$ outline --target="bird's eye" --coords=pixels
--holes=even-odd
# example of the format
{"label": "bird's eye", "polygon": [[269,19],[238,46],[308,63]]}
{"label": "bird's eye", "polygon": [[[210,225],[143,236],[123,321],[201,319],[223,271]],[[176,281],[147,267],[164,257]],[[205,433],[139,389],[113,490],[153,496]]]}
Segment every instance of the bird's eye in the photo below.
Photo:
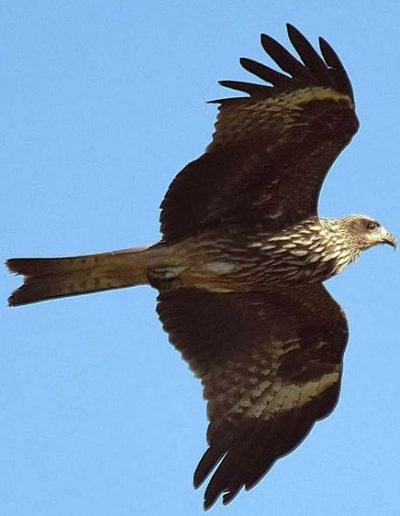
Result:
{"label": "bird's eye", "polygon": [[379,225],[378,223],[374,222],[368,222],[366,226],[367,230],[370,231],[374,231],[378,229]]}

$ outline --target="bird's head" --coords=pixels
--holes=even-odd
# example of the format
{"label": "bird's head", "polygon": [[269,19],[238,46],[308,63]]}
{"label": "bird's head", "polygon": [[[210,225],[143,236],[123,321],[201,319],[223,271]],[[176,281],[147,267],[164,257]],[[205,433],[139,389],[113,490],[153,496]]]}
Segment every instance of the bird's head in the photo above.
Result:
{"label": "bird's head", "polygon": [[342,219],[348,232],[354,239],[360,250],[364,250],[379,244],[387,244],[396,249],[397,242],[394,236],[389,232],[376,220],[370,217],[362,215],[351,215],[353,216],[345,217]]}

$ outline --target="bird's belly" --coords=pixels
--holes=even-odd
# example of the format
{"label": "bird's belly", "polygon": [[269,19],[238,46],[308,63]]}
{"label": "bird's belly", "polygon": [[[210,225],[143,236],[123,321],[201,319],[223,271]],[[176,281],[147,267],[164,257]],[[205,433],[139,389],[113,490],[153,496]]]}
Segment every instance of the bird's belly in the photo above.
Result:
{"label": "bird's belly", "polygon": [[313,284],[324,281],[334,274],[335,266],[332,260],[319,260],[307,259],[303,256],[283,255],[279,257],[262,255],[243,256],[221,256],[218,260],[214,258],[211,260],[193,264],[184,271],[181,275],[183,286],[194,287],[216,292],[229,292],[247,290],[264,290],[274,288]]}
{"label": "bird's belly", "polygon": [[327,253],[326,245],[319,237],[309,241],[299,238],[290,238],[286,235],[264,236],[234,235],[218,233],[205,233],[166,247],[162,247],[164,255],[163,259],[169,273],[167,280],[171,284],[169,288],[193,287],[214,292],[228,292],[248,290],[267,290],[273,288],[315,284],[324,281],[337,272],[338,259],[334,252]]}

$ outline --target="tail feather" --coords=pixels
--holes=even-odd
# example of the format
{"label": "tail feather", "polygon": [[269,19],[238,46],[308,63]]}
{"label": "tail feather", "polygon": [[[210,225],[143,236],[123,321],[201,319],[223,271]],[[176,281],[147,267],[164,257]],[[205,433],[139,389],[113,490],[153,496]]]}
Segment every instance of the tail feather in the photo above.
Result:
{"label": "tail feather", "polygon": [[24,258],[10,259],[6,263],[11,272],[24,275],[24,284],[12,293],[8,301],[10,306],[14,306],[31,303],[47,299],[55,298],[130,286],[147,283],[147,268],[149,264],[149,254],[145,251],[149,248],[140,248],[123,251],[67,258]]}

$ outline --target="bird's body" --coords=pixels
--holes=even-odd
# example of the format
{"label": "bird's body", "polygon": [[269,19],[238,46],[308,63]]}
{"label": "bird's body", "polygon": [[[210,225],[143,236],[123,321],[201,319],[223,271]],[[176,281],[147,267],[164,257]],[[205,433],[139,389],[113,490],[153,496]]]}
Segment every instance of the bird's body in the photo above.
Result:
{"label": "bird's body", "polygon": [[302,61],[296,59],[271,37],[262,34],[262,46],[284,73],[249,59],[241,59],[242,66],[271,86],[226,80],[222,85],[244,92],[250,96],[221,100],[215,135],[204,155],[186,166],[174,179],[161,205],[161,241],[153,246],[72,258],[12,259],[7,262],[11,271],[24,275],[24,284],[8,299],[11,306],[52,298],[149,283],[159,291],[157,311],[170,339],[203,383],[210,421],[207,435],[208,447],[195,472],[194,482],[197,487],[215,469],[205,493],[206,509],[222,494],[224,503],[228,503],[243,486],[248,490],[267,472],[277,459],[291,451],[306,435],[316,420],[323,418],[334,408],[339,392],[343,355],[348,337],[346,316],[321,283],[340,272],[364,250],[383,242],[395,246],[395,239],[374,218],[358,215],[327,219],[318,217],[317,204],[322,183],[331,165],[359,128],[350,81],[337,55],[324,39],[320,39],[321,57],[298,30],[288,25],[289,37]]}
{"label": "bird's body", "polygon": [[[157,286],[157,279],[167,288],[170,280],[170,288],[194,287],[213,292],[232,292],[273,289],[278,287],[303,286],[321,282],[338,273],[358,257],[360,250],[354,243],[353,235],[348,231],[340,230],[344,219],[319,219],[314,217],[276,233],[264,231],[262,227],[250,228],[233,227],[228,231],[216,231],[204,232],[174,244],[161,243],[154,248],[162,250],[164,263],[156,268],[148,270],[149,282]],[[353,220],[359,220],[356,215]]]}

